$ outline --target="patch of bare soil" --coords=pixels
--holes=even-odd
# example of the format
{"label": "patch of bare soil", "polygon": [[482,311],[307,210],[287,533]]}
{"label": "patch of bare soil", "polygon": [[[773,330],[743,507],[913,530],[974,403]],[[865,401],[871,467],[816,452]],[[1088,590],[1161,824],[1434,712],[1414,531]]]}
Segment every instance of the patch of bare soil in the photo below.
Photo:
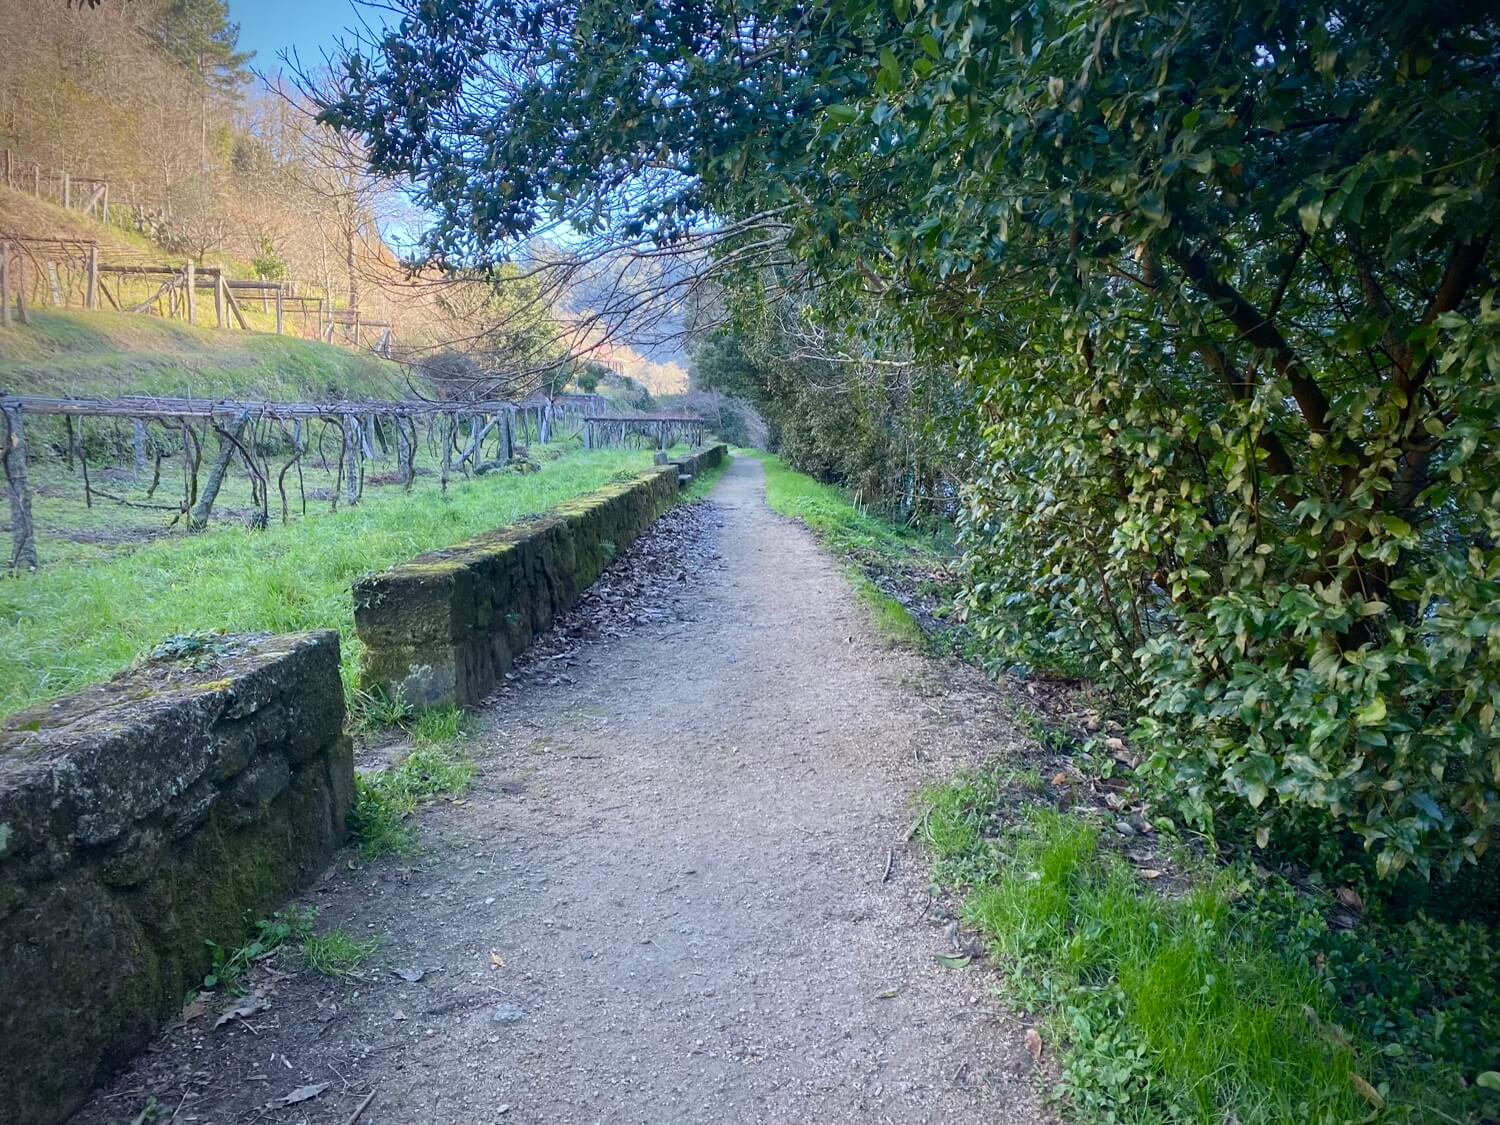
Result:
{"label": "patch of bare soil", "polygon": [[671,514],[615,567],[582,607],[532,650],[483,713],[470,750],[480,769],[471,793],[423,813],[419,854],[367,864],[345,855],[303,901],[319,910],[318,926],[381,942],[356,980],[332,981],[302,970],[291,957],[255,969],[256,1008],[214,1026],[225,1003],[166,1033],[78,1114],[78,1122],[134,1121],[150,1097],[173,1122],[1030,1122],[1047,1119],[1036,1091],[1043,1075],[1019,1027],[990,996],[990,969],[945,967],[935,956],[953,952],[957,929],[930,892],[927,859],[910,839],[917,786],[1010,750],[1021,742],[996,689],[975,672],[883,644],[833,562],[803,529],[766,509],[759,464],[738,460],[709,502]]}

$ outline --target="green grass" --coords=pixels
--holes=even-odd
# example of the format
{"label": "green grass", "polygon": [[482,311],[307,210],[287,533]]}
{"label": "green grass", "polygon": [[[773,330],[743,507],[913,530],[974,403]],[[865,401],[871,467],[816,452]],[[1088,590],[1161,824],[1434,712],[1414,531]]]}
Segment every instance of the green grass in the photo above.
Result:
{"label": "green grass", "polygon": [[852,563],[850,578],[857,595],[867,607],[876,630],[891,642],[921,646],[926,642],[919,622],[902,603],[880,590],[872,576],[893,573],[911,576],[943,564],[947,546],[940,537],[892,522],[859,509],[845,492],[786,466],[777,456],[753,450],[742,450],[738,453],[755,457],[764,465],[767,501],[773,511],[803,523],[830,549]]}
{"label": "green grass", "polygon": [[[1380,1038],[1396,1013],[1391,1007],[1363,1012],[1354,1006],[1353,976],[1338,965],[1335,950],[1364,947],[1380,962],[1389,932],[1332,932],[1324,919],[1329,906],[1276,877],[1187,860],[1188,881],[1162,893],[1104,845],[1096,828],[1083,818],[1017,799],[1016,787],[1038,793],[1040,780],[992,767],[923,790],[921,834],[936,857],[935,880],[964,894],[963,920],[982,934],[1005,974],[1004,994],[1018,1007],[1039,1017],[1044,1042],[1061,1051],[1058,1093],[1078,1121],[1266,1125],[1279,1122],[1472,1121],[1484,1120],[1486,1092],[1472,1088],[1482,1055],[1469,1071],[1447,1057],[1421,1064],[1409,1048]],[[1399,960],[1394,949],[1416,950],[1410,939],[1386,949],[1386,966],[1421,973],[1438,962],[1430,955]],[[1482,977],[1492,968],[1472,947],[1462,957]],[[1449,1010],[1483,1026],[1461,997]]]}
{"label": "green grass", "polygon": [[363,941],[356,940],[340,929],[334,929],[323,934],[310,934],[302,940],[301,956],[304,967],[323,976],[344,979],[356,976],[360,968],[379,948],[379,938],[373,938]]}
{"label": "green grass", "polygon": [[204,989],[222,989],[232,995],[242,993],[245,978],[254,964],[271,956],[286,946],[305,940],[311,933],[316,911],[311,908],[290,907],[256,923],[254,937],[243,946],[231,950],[209,941],[214,966],[203,982]]}
{"label": "green grass", "polygon": [[369,495],[361,506],[261,531],[224,526],[194,536],[155,541],[131,553],[101,562],[60,565],[0,581],[0,716],[111,676],[171,635],[225,631],[295,631],[332,627],[342,633],[345,688],[353,689],[360,646],[353,633],[351,583],[361,575],[549,509],[566,500],[603,486],[620,472],[644,469],[651,458],[644,452],[604,451],[575,454],[548,464],[541,474],[501,474],[451,483],[445,497],[428,481],[409,494],[392,489]]}
{"label": "green grass", "polygon": [[408,818],[425,802],[443,796],[456,796],[466,791],[476,770],[473,763],[455,746],[464,734],[468,717],[455,707],[442,707],[386,718],[406,725],[416,746],[400,764],[382,771],[357,776],[354,806],[350,815],[350,833],[361,854],[368,859],[390,854],[408,854],[415,846],[415,837]]}
{"label": "green grass", "polygon": [[362,352],[287,335],[206,328],[139,314],[57,310],[31,312],[31,325],[0,328],[0,391],[19,394],[82,395],[154,394],[163,396],[226,397],[324,401],[346,397],[409,398],[400,366]]}
{"label": "green grass", "polygon": [[776,456],[752,450],[739,452],[758,458],[764,466],[768,505],[777,513],[799,520],[816,533],[834,551],[860,559],[879,558],[894,564],[906,563],[915,558],[938,563],[944,552],[944,543],[933,535],[886,520],[857,508],[844,491],[788,467]]}

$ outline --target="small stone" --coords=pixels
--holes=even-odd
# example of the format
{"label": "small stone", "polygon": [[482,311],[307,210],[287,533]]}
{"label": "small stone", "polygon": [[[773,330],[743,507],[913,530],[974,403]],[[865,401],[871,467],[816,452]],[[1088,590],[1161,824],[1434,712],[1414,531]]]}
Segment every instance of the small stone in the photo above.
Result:
{"label": "small stone", "polygon": [[492,1017],[492,1021],[500,1024],[511,1025],[521,1022],[525,1016],[524,1010],[511,1004],[502,1003],[495,1008]]}

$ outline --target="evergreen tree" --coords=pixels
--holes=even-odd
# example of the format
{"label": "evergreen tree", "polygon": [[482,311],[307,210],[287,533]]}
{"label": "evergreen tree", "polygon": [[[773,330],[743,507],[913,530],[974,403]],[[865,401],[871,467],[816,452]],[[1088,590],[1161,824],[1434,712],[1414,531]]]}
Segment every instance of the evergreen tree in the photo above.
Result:
{"label": "evergreen tree", "polygon": [[238,52],[239,24],[230,21],[227,0],[168,0],[159,10],[151,28],[152,36],[168,55],[197,74],[209,85],[224,91],[232,91],[250,77],[246,66],[254,52]]}

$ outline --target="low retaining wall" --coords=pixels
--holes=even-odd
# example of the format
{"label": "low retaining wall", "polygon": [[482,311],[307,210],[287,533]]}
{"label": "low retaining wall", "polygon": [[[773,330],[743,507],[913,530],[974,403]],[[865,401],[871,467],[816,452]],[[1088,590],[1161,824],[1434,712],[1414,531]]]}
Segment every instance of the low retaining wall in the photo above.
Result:
{"label": "low retaining wall", "polygon": [[681,475],[693,478],[705,471],[723,464],[727,456],[727,447],[720,443],[705,448],[695,453],[671,459],[669,463],[677,466]]}
{"label": "low retaining wall", "polygon": [[141,1049],[172,1018],[212,965],[208,941],[233,948],[245,942],[249,922],[273,910],[321,871],[342,839],[353,792],[352,747],[342,728],[345,715],[336,632],[214,639],[207,647],[187,643],[180,658],[151,661],[111,682],[15,716],[0,729],[0,1121],[44,1125],[65,1120],[99,1078]]}
{"label": "low retaining wall", "polygon": [[361,579],[354,587],[356,631],[364,646],[362,682],[419,708],[449,703],[468,707],[482,700],[534,636],[549,627],[555,617],[572,606],[617,552],[626,549],[675,501],[685,464],[694,472],[725,459],[722,444],[562,505],[548,515],[423,555],[387,571]]}

